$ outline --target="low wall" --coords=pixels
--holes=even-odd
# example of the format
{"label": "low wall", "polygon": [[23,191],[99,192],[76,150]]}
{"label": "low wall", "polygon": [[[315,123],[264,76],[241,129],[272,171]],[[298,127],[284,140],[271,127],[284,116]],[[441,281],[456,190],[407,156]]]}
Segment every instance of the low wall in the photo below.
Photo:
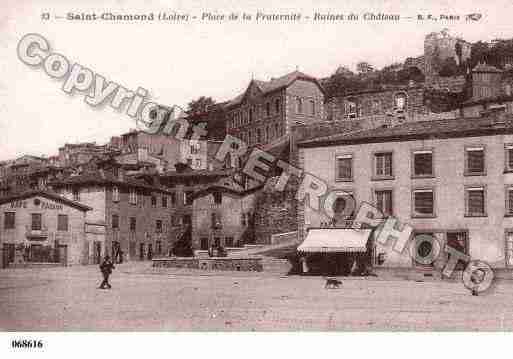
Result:
{"label": "low wall", "polygon": [[167,258],[157,258],[152,260],[154,268],[180,268],[197,269],[215,271],[254,271],[261,272],[263,269],[262,258],[258,257],[243,257],[239,258],[229,257],[209,257],[205,258],[197,257],[171,257]]}

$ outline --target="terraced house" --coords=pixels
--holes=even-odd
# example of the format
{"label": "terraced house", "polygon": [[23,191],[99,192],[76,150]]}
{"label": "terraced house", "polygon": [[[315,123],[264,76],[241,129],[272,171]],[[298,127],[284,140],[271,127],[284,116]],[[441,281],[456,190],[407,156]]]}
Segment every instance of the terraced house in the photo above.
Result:
{"label": "terraced house", "polygon": [[[513,267],[513,118],[508,114],[490,113],[481,117],[407,123],[391,127],[385,127],[329,136],[299,143],[299,161],[303,169],[325,181],[331,189],[342,190],[352,195],[358,205],[363,202],[372,204],[381,211],[384,217],[394,216],[402,223],[412,225],[415,235],[428,234],[435,236],[443,246],[447,244],[473,258],[486,261],[496,268]],[[397,253],[387,246],[374,242],[372,237],[358,245],[363,253],[370,247],[373,267],[412,269],[431,272],[435,268],[416,263],[410,255]],[[298,212],[299,235],[303,238],[308,237],[309,229],[323,227],[333,228],[347,225],[341,215],[347,200],[347,195],[339,195],[334,204],[335,220],[331,221],[327,216],[306,206],[301,206]],[[343,252],[348,251],[343,235],[326,251]]]}

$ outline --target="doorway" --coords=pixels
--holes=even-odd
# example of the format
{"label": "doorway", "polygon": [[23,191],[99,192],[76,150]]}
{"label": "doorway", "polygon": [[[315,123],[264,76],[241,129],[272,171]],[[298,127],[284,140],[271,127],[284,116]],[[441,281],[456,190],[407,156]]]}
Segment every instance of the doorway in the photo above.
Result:
{"label": "doorway", "polygon": [[[446,237],[446,244],[461,253],[468,255],[468,237],[467,232],[461,231],[450,231],[452,232],[447,232]],[[463,261],[459,260],[454,268],[457,270],[464,270],[466,265]],[[448,254],[448,258],[449,260],[452,254]]]}
{"label": "doorway", "polygon": [[145,247],[144,243],[140,243],[139,258],[140,260],[144,260],[145,252]]}
{"label": "doorway", "polygon": [[67,245],[59,245],[58,248],[58,250],[60,262],[63,266],[67,266],[68,261],[67,260],[67,249],[68,251]]}
{"label": "doorway", "polygon": [[14,262],[15,252],[15,245],[13,244],[4,243],[3,246],[2,251],[3,253],[2,268],[6,268],[10,265],[9,264]]}
{"label": "doorway", "polygon": [[150,260],[151,260],[153,256],[153,252],[152,245],[151,243],[148,244],[148,248],[147,259]]}

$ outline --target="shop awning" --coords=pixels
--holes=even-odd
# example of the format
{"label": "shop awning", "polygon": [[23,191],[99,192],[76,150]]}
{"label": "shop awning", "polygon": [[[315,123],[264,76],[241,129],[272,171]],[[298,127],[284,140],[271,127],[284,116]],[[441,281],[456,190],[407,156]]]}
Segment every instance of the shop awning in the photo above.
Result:
{"label": "shop awning", "polygon": [[297,249],[297,251],[307,253],[333,253],[356,252],[366,252],[366,245],[371,232],[371,229],[363,229],[359,230],[350,228],[349,229],[333,228],[319,228],[317,229],[310,229],[307,233],[306,239],[303,242]]}

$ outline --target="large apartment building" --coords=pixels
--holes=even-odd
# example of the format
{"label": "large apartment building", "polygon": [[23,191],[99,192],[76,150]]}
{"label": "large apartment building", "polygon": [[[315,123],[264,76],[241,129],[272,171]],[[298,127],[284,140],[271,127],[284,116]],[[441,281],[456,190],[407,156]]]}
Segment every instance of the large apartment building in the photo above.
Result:
{"label": "large apartment building", "polygon": [[[493,266],[501,268],[513,266],[513,119],[502,114],[490,114],[484,117],[407,123],[395,126],[358,131],[305,141],[299,144],[299,161],[302,169],[326,182],[329,188],[352,194],[358,207],[363,201],[372,204],[386,216],[394,216],[402,223],[412,225],[415,234],[432,234],[442,243],[458,249],[476,259],[487,261]],[[332,225],[336,227],[346,224],[343,219],[337,220],[337,214],[344,208],[347,197],[341,196],[334,203],[335,218],[334,222],[323,213],[302,204],[298,211],[298,228],[300,237],[305,239],[308,229]],[[390,247],[373,242],[373,264],[377,266],[427,269],[418,265],[409,255],[395,253]]]}
{"label": "large apartment building", "polygon": [[284,76],[266,81],[252,80],[244,92],[226,104],[226,132],[238,137],[251,146],[256,145],[264,145],[290,132],[291,126],[298,123],[310,123],[325,120],[324,107],[324,90],[316,79],[298,71],[295,71]]}

